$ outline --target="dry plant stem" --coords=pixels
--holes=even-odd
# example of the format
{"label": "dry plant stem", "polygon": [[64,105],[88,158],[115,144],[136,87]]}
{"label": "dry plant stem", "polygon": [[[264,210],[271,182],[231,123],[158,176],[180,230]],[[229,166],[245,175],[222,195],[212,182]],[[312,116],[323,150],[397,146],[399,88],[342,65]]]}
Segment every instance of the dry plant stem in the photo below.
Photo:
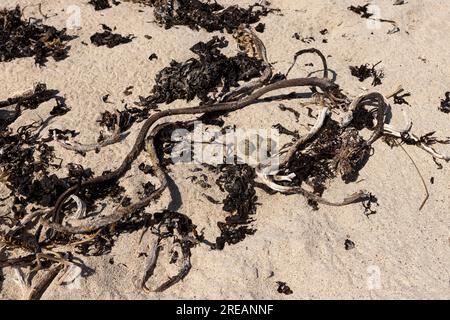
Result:
{"label": "dry plant stem", "polygon": [[147,280],[153,275],[154,270],[156,266],[158,254],[160,247],[160,239],[158,236],[158,238],[154,243],[151,250],[149,255],[147,264],[142,281],[141,282],[141,289],[145,290],[146,291],[150,291],[146,285]]}
{"label": "dry plant stem", "polygon": [[23,218],[22,218],[17,226],[15,226],[9,230],[8,235],[12,235],[18,231],[24,228],[36,218],[40,216],[43,216],[49,213],[49,210],[37,210],[28,214]]}
{"label": "dry plant stem", "polygon": [[71,234],[80,234],[91,233],[99,229],[119,221],[123,218],[149,205],[151,201],[160,196],[167,186],[167,179],[165,174],[160,165],[154,145],[153,140],[154,136],[150,135],[147,147],[151,162],[154,168],[155,174],[160,182],[161,183],[160,187],[147,197],[142,200],[127,207],[120,207],[115,209],[112,214],[89,221],[84,224],[77,226],[62,225],[58,223],[42,220],[43,224],[56,231]]}
{"label": "dry plant stem", "polygon": [[293,63],[292,64],[286,73],[286,77],[288,76],[293,67],[294,67],[299,56],[304,55],[302,54],[312,53],[316,54],[321,58],[323,66],[323,78],[328,78],[328,68],[326,59],[324,55],[317,49],[313,48],[309,48],[309,49],[300,50],[295,54]]}
{"label": "dry plant stem", "polygon": [[[416,146],[427,152],[435,158],[449,162],[450,160],[450,154],[447,154],[438,152],[432,147],[421,141],[421,139],[414,134],[410,133],[408,129],[407,131],[394,128],[391,126],[386,126],[384,132],[383,130],[383,135],[390,136],[395,138],[402,139],[407,136],[409,140],[414,141]],[[450,144],[450,139],[441,139],[436,141],[436,143],[441,144]]]}
{"label": "dry plant stem", "polygon": [[314,126],[313,126],[308,134],[298,139],[294,144],[289,150],[285,156],[280,164],[280,167],[283,167],[287,165],[292,161],[294,157],[296,152],[306,143],[318,134],[318,133],[323,126],[326,119],[329,114],[329,109],[326,107],[321,110],[321,111]]}
{"label": "dry plant stem", "polygon": [[166,290],[177,283],[185,278],[191,268],[191,264],[189,255],[183,248],[182,252],[183,256],[183,261],[182,266],[179,272],[176,276],[169,278],[169,280],[164,283],[154,291],[158,293]]}
{"label": "dry plant stem", "polygon": [[117,143],[121,141],[121,136],[119,122],[120,124],[120,113],[116,112],[117,123],[114,132],[104,140],[98,143],[94,144],[81,144],[75,141],[71,142],[62,141],[55,138],[62,147],[68,150],[84,153],[91,151],[97,151],[106,146]]}
{"label": "dry plant stem", "polygon": [[49,269],[43,277],[37,284],[33,286],[30,293],[28,297],[28,300],[39,300],[52,282],[63,268],[63,264],[57,264]]}
{"label": "dry plant stem", "polygon": [[421,211],[429,198],[429,193],[428,188],[426,184],[425,180],[414,160],[411,156],[401,144],[399,144],[399,145],[411,161],[417,172],[423,184],[425,191],[425,198],[422,202],[420,208],[419,206],[419,211]]}
{"label": "dry plant stem", "polygon": [[375,101],[378,105],[377,110],[377,122],[372,135],[366,142],[366,147],[370,146],[383,135],[384,131],[385,113],[389,104],[386,98],[381,94],[377,92],[372,92],[372,93],[361,95],[354,99],[350,105],[349,109],[349,113],[344,116],[341,122],[341,127],[344,128],[351,124],[354,118],[354,112],[358,109],[356,108],[362,107],[367,104]]}
{"label": "dry plant stem", "polygon": [[32,254],[24,256],[5,260],[0,260],[0,268],[11,267],[23,267],[31,265],[35,262],[36,256],[35,254]]}
{"label": "dry plant stem", "polygon": [[22,101],[33,97],[36,93],[36,89],[38,88],[39,84],[34,87],[30,89],[29,89],[24,92],[20,94],[17,94],[10,98],[6,100],[2,101],[0,101],[0,108],[2,108],[10,106],[18,103]]}
{"label": "dry plant stem", "polygon": [[[99,184],[119,179],[128,169],[132,163],[141,152],[148,132],[156,122],[166,117],[177,115],[185,115],[202,114],[210,112],[219,112],[223,111],[228,112],[239,110],[255,103],[262,96],[276,90],[293,87],[312,86],[319,87],[322,91],[326,92],[338,87],[328,79],[316,78],[311,78],[304,78],[284,80],[268,85],[258,90],[246,98],[239,101],[233,102],[213,104],[189,108],[171,109],[165,110],[152,115],[145,121],[136,139],[133,147],[123,161],[120,167],[106,174],[92,178],[68,189],[59,197],[53,209],[54,220],[58,216],[62,205],[68,197],[76,192],[79,187],[84,188],[92,185]],[[48,225],[58,231],[59,224],[50,224]],[[157,152],[149,152],[151,156]],[[140,208],[136,203],[136,207]],[[123,213],[118,216],[123,216]]]}

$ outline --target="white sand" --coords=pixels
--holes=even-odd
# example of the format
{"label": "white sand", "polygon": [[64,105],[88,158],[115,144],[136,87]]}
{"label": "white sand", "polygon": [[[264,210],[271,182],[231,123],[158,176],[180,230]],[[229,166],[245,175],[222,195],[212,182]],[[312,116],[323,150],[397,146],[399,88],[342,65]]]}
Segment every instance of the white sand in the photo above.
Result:
{"label": "white sand", "polygon": [[[338,179],[331,184],[326,194],[330,198],[339,199],[360,189],[370,190],[379,200],[378,213],[367,218],[360,203],[339,209],[321,206],[319,211],[312,211],[301,196],[268,195],[258,190],[258,207],[256,217],[257,233],[235,246],[226,246],[224,251],[211,251],[203,245],[192,250],[192,269],[185,280],[161,294],[145,294],[136,287],[145,267],[145,257],[138,257],[139,253],[147,251],[153,237],[147,233],[142,243],[138,243],[140,232],[120,236],[110,254],[99,257],[80,257],[95,273],[81,279],[79,288],[65,288],[53,283],[44,295],[43,299],[201,299],[341,299],[450,298],[449,211],[450,165],[439,171],[428,154],[413,147],[407,147],[427,182],[431,196],[422,211],[418,210],[424,196],[423,186],[411,162],[400,148],[392,149],[380,141],[375,144],[375,153],[360,173],[360,183],[346,185]],[[414,133],[424,134],[435,130],[439,136],[450,136],[450,116],[436,110],[444,93],[450,90],[449,64],[450,4],[447,0],[426,1],[410,0],[404,6],[392,6],[392,0],[373,1],[381,7],[382,18],[397,21],[401,32],[387,36],[390,24],[382,24],[381,29],[368,29],[364,20],[347,10],[347,6],[366,3],[359,0],[336,1],[272,0],[273,7],[281,8],[283,15],[271,15],[263,19],[267,30],[261,35],[275,70],[285,72],[295,52],[303,48],[316,47],[329,56],[329,66],[337,75],[337,83],[352,97],[371,89],[370,80],[362,83],[350,75],[348,66],[381,61],[387,77],[377,91],[387,95],[401,85],[412,94],[407,112],[414,122]],[[71,42],[70,57],[60,62],[49,61],[44,68],[35,67],[33,57],[0,64],[0,100],[31,87],[34,82],[45,82],[49,88],[58,89],[72,111],[52,121],[48,128],[75,129],[81,132],[79,140],[93,143],[99,132],[95,120],[102,111],[122,107],[121,99],[131,104],[139,95],[148,96],[153,85],[155,74],[173,60],[182,61],[193,55],[188,49],[200,40],[209,40],[212,34],[183,27],[164,30],[153,23],[153,9],[127,3],[97,13],[85,0],[44,1],[43,13],[57,15],[44,22],[62,28],[68,16],[64,10],[76,3],[81,9],[82,29],[69,31],[79,37]],[[224,197],[217,188],[206,190],[189,182],[189,167],[173,166],[171,175],[181,195],[181,203],[172,203],[169,207],[189,216],[208,239],[215,239],[219,231],[215,224],[226,216],[219,205],[213,205],[200,195],[204,192],[219,199]],[[266,128],[279,122],[291,130],[300,129],[290,113],[279,111],[277,101],[252,106],[226,117],[226,124],[235,124],[243,128]],[[57,155],[64,158],[65,163],[74,162],[93,169],[97,174],[118,165],[131,147],[138,129],[135,125],[131,134],[124,142],[83,157],[56,147]],[[110,49],[91,45],[89,36],[101,29],[101,22],[116,28],[120,34],[133,33],[137,38],[130,43]],[[166,248],[148,285],[154,289],[176,271],[175,265],[169,265]],[[5,279],[0,294],[0,299],[15,299],[23,297],[9,270],[5,270]],[[27,111],[13,126],[19,126],[46,116],[55,103],[48,102],[35,111]],[[290,77],[305,75],[317,71],[318,59],[312,55],[303,58]],[[121,182],[132,195],[143,180],[139,171],[134,167]],[[278,294],[276,281],[285,281],[295,293],[288,296]],[[158,203],[148,208],[149,212],[168,207],[170,197],[167,191]],[[401,107],[393,104],[393,124],[403,124]],[[291,37],[295,32],[316,38],[315,42],[306,44]],[[355,249],[346,251],[343,244],[347,237],[356,243]],[[25,10],[26,16],[39,16],[37,7]],[[121,93],[130,85],[134,86],[133,95],[126,97]],[[1,6],[12,7],[18,0],[2,0]],[[220,3],[248,5],[254,1],[228,1]],[[107,92],[114,104],[104,104],[101,99]],[[20,5],[37,4],[42,0],[22,0]],[[284,101],[287,106],[298,107],[298,100]],[[148,61],[150,53],[158,54],[159,60]],[[179,101],[172,104],[171,108],[187,105]],[[318,32],[326,27],[330,33],[324,36]],[[368,283],[380,284],[370,290]],[[302,110],[301,122],[308,119]],[[435,184],[429,184],[430,177],[435,177]],[[146,160],[142,154],[136,164]],[[225,51],[234,52],[233,44]],[[154,39],[148,40],[143,35],[151,35]],[[314,67],[303,66],[314,61]],[[210,182],[216,178],[209,173]]]}

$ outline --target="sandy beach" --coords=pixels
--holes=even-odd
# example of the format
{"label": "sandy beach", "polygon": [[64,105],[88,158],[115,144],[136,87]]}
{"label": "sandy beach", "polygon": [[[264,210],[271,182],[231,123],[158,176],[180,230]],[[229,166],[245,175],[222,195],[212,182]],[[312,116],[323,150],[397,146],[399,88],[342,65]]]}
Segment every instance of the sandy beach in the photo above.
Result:
{"label": "sandy beach", "polygon": [[[116,237],[109,253],[97,256],[73,255],[89,268],[73,283],[62,286],[54,280],[41,299],[450,299],[450,164],[441,160],[441,169],[428,153],[414,146],[391,147],[379,139],[373,146],[373,154],[360,171],[356,182],[346,183],[337,177],[329,181],[324,196],[330,199],[340,199],[359,190],[366,190],[377,197],[376,213],[367,216],[361,202],[341,207],[321,205],[315,211],[301,195],[269,194],[256,187],[257,206],[252,225],[256,232],[235,245],[225,245],[224,250],[214,250],[203,244],[192,248],[191,269],[183,280],[161,293],[143,291],[139,285],[155,235],[141,230],[123,233]],[[257,35],[264,42],[274,73],[287,71],[297,50],[315,47],[325,54],[332,77],[346,95],[353,98],[374,91],[387,96],[401,86],[412,95],[405,98],[409,104],[395,104],[390,100],[392,109],[391,124],[402,127],[405,113],[413,123],[412,131],[419,137],[433,131],[439,137],[450,137],[450,115],[439,111],[441,101],[450,89],[450,41],[450,3],[445,0],[426,1],[408,0],[404,5],[393,5],[393,0],[370,1],[379,9],[379,19],[394,21],[399,29],[392,34],[393,24],[384,22],[372,23],[347,9],[350,5],[364,5],[368,1],[352,0],[272,0],[270,6],[281,10],[260,18],[266,29]],[[76,130],[79,134],[75,139],[82,143],[95,143],[100,131],[97,120],[102,112],[120,110],[149,95],[155,81],[155,75],[174,60],[181,62],[195,56],[189,49],[200,41],[209,41],[214,35],[226,37],[230,44],[221,51],[227,55],[235,55],[237,50],[232,34],[191,29],[186,26],[176,26],[167,30],[156,24],[152,7],[124,1],[105,10],[95,11],[87,0],[22,0],[21,7],[42,3],[41,10],[33,5],[24,10],[24,16],[42,18],[41,13],[47,16],[43,23],[63,29],[77,7],[80,11],[80,27],[66,30],[73,36],[67,58],[56,62],[51,56],[43,67],[38,66],[32,57],[0,62],[0,101],[33,87],[34,83],[45,83],[47,87],[58,91],[71,111],[51,120],[40,133],[44,138],[52,128]],[[222,205],[209,202],[204,194],[221,201],[226,197],[216,184],[217,174],[209,170],[195,173],[196,164],[170,165],[168,188],[159,199],[145,208],[148,213],[169,209],[187,215],[207,239],[215,239],[220,233],[216,223],[226,218]],[[226,126],[248,129],[267,129],[280,122],[287,129],[303,133],[313,121],[297,99],[287,99],[280,102],[299,112],[298,122],[292,113],[279,110],[280,101],[263,101],[223,117]],[[135,123],[124,140],[83,156],[63,148],[54,141],[49,143],[62,163],[62,169],[54,172],[61,178],[67,173],[67,163],[76,163],[92,170],[97,175],[117,167],[132,148],[141,124]],[[3,268],[0,274],[0,299],[21,299],[27,296],[29,287],[18,283],[15,268]],[[177,272],[180,265],[168,263],[171,257],[170,246],[165,241],[153,274],[146,287],[155,288]],[[91,35],[102,30],[103,23],[123,35],[133,34],[132,41],[112,48],[94,46],[90,40]],[[142,152],[131,169],[119,180],[128,195],[136,195],[147,180],[137,166],[150,160]],[[376,68],[384,72],[383,84],[373,87],[370,79],[361,82],[350,73],[349,66],[379,63]],[[24,110],[21,116],[8,127],[13,130],[47,117],[56,102],[51,99],[34,110]],[[291,72],[288,78],[318,76],[321,72],[320,60],[315,55],[304,55]],[[159,111],[197,105],[199,99],[188,102],[181,100],[158,105]],[[207,189],[192,181],[191,176],[204,174],[211,187]],[[219,0],[224,7],[236,4],[245,8],[255,1]],[[12,199],[5,199],[0,207],[0,216],[11,211]],[[0,7],[11,9],[18,5],[18,0],[2,0]],[[279,282],[285,282],[293,292],[287,295],[278,292]],[[0,198],[8,197],[9,188],[0,181]],[[426,194],[419,171],[429,191],[429,198],[419,211]],[[308,89],[282,89],[279,93],[304,92]],[[196,119],[192,116],[169,117],[174,121]],[[439,151],[450,153],[449,145],[436,147]],[[281,144],[292,137],[281,135]],[[131,86],[132,94],[125,95],[124,90]],[[42,277],[44,271],[39,271],[35,279]],[[153,52],[158,59],[148,59]],[[108,94],[107,104],[101,99]]]}

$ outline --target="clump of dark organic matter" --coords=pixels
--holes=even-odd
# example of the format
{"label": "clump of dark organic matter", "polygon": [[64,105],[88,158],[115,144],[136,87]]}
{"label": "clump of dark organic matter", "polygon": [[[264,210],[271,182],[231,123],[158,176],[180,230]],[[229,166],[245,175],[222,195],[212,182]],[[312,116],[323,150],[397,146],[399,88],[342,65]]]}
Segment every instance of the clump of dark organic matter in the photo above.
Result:
{"label": "clump of dark organic matter", "polygon": [[66,182],[59,179],[56,175],[48,173],[50,168],[58,168],[60,165],[54,155],[53,147],[49,146],[44,139],[39,139],[36,133],[41,125],[34,123],[20,127],[15,134],[6,129],[8,125],[16,120],[20,115],[22,110],[38,108],[40,104],[55,97],[57,91],[53,90],[48,90],[45,84],[38,84],[32,91],[17,97],[8,99],[0,102],[0,105],[3,109],[9,105],[14,106],[15,116],[4,122],[0,118],[0,144],[1,148],[0,157],[0,169],[4,176],[4,179],[7,185],[11,190],[14,198],[14,207],[18,213],[28,204],[33,203],[48,206],[52,205],[56,199],[64,190],[67,186]]}
{"label": "clump of dark organic matter", "polygon": [[219,168],[221,174],[217,181],[217,183],[221,190],[228,193],[223,203],[223,210],[231,214],[225,218],[225,222],[218,222],[218,226],[221,232],[220,236],[216,238],[216,249],[222,250],[226,244],[233,245],[238,243],[245,239],[246,236],[255,234],[256,230],[248,226],[254,220],[250,217],[256,213],[256,204],[257,198],[255,188],[255,174],[254,169],[245,164],[226,166]]}
{"label": "clump of dark organic matter", "polygon": [[53,98],[57,94],[57,90],[49,90],[45,84],[39,83],[32,89],[28,93],[15,97],[9,98],[6,100],[0,102],[0,107],[5,115],[0,115],[0,131],[5,130],[7,126],[15,121],[21,114],[23,110],[31,109],[35,109],[44,102],[48,101]]}
{"label": "clump of dark organic matter", "polygon": [[[295,173],[295,178],[287,185],[300,185],[305,184],[311,188],[314,194],[321,196],[326,189],[326,181],[335,178],[338,174],[346,181],[350,180],[358,173],[360,166],[369,155],[369,151],[364,145],[364,140],[359,134],[358,130],[365,128],[372,128],[373,124],[373,115],[368,112],[364,112],[356,110],[355,118],[362,122],[360,124],[356,120],[351,126],[344,130],[340,126],[338,122],[329,118],[326,120],[322,129],[314,141],[308,143],[303,147],[308,149],[308,152],[297,151],[295,157],[280,171],[286,173]],[[314,200],[309,199],[308,204],[317,210],[317,204]]]}
{"label": "clump of dark organic matter", "polygon": [[111,28],[105,25],[103,25],[103,32],[98,32],[91,36],[90,39],[93,44],[97,46],[107,46],[108,48],[112,48],[121,44],[125,44],[131,42],[134,37],[133,35],[122,36],[122,35],[117,33],[113,33]]}
{"label": "clump of dark organic matter", "polygon": [[348,7],[348,11],[349,10],[359,15],[363,18],[369,18],[373,16],[373,13],[371,13],[368,11],[370,3],[369,3],[362,6],[361,5],[355,6],[351,5],[353,6]]}
{"label": "clump of dark organic matter", "polygon": [[402,104],[410,105],[406,98],[411,96],[411,93],[405,93],[403,94],[398,94],[394,95],[394,102],[395,104],[404,105]]}
{"label": "clump of dark organic matter", "polygon": [[109,0],[90,0],[88,3],[94,6],[94,9],[98,11],[101,10],[108,9],[106,8],[111,8],[111,6],[109,2]]}
{"label": "clump of dark organic matter", "polygon": [[261,17],[268,15],[272,10],[264,6],[257,4],[252,5],[245,9],[238,6],[223,7],[216,2],[205,2],[198,0],[168,0],[164,1],[158,0],[131,0],[134,2],[138,2],[153,6],[155,9],[155,16],[157,21],[167,29],[177,25],[184,25],[196,30],[203,28],[209,32],[226,30],[230,34],[242,24],[253,24],[259,22]]}
{"label": "clump of dark organic matter", "polygon": [[445,95],[445,99],[442,99],[441,102],[439,109],[442,112],[446,113],[450,113],[450,92],[446,92]]}
{"label": "clump of dark organic matter", "polygon": [[65,42],[73,39],[73,37],[66,35],[66,29],[59,30],[51,26],[44,25],[32,18],[25,20],[22,16],[22,12],[20,6],[16,6],[16,8],[11,10],[4,9],[0,11],[0,62],[5,61],[7,62],[19,58],[34,57],[36,64],[44,65],[47,60],[47,57],[51,56],[57,61],[61,60],[67,57],[68,51],[70,48],[66,46]]}
{"label": "clump of dark organic matter", "polygon": [[289,295],[293,294],[293,292],[290,288],[285,282],[277,281],[278,287],[277,292],[281,294]]}
{"label": "clump of dark organic matter", "polygon": [[223,38],[215,36],[210,41],[197,43],[191,49],[199,58],[192,58],[182,63],[172,61],[169,67],[165,68],[158,73],[155,78],[156,83],[152,90],[152,94],[145,99],[145,104],[150,105],[162,103],[170,103],[178,99],[183,99],[189,101],[197,97],[203,102],[205,102],[215,99],[209,96],[210,93],[217,93],[218,87],[222,87],[219,97],[230,91],[230,87],[239,87],[239,81],[247,81],[261,75],[262,69],[262,64],[260,60],[250,57],[243,53],[240,53],[232,57],[227,57],[220,52],[220,49],[228,46],[228,42]]}
{"label": "clump of dark organic matter", "polygon": [[348,239],[347,238],[344,242],[344,246],[346,251],[351,250],[355,248],[355,244],[352,240]]}
{"label": "clump of dark organic matter", "polygon": [[376,66],[382,62],[380,62],[376,64],[371,66],[368,64],[364,64],[360,66],[350,66],[350,69],[352,76],[357,77],[360,82],[362,82],[367,79],[371,77],[373,78],[372,85],[375,86],[380,85],[382,84],[382,80],[384,77],[384,73],[381,69],[379,71],[375,69]]}

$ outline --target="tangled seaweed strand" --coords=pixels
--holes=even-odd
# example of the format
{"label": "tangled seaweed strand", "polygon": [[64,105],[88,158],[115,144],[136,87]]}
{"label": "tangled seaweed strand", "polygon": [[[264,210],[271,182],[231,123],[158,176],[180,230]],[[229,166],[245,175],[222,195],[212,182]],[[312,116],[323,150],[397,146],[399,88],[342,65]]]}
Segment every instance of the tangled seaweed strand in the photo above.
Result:
{"label": "tangled seaweed strand", "polygon": [[44,65],[47,60],[47,57],[51,56],[57,61],[67,58],[68,48],[64,43],[74,38],[66,35],[66,29],[58,30],[54,27],[40,24],[32,19],[26,20],[22,19],[22,12],[19,5],[13,10],[3,9],[0,13],[0,62],[5,61],[7,62],[17,58],[31,57],[34,56],[36,64]]}

